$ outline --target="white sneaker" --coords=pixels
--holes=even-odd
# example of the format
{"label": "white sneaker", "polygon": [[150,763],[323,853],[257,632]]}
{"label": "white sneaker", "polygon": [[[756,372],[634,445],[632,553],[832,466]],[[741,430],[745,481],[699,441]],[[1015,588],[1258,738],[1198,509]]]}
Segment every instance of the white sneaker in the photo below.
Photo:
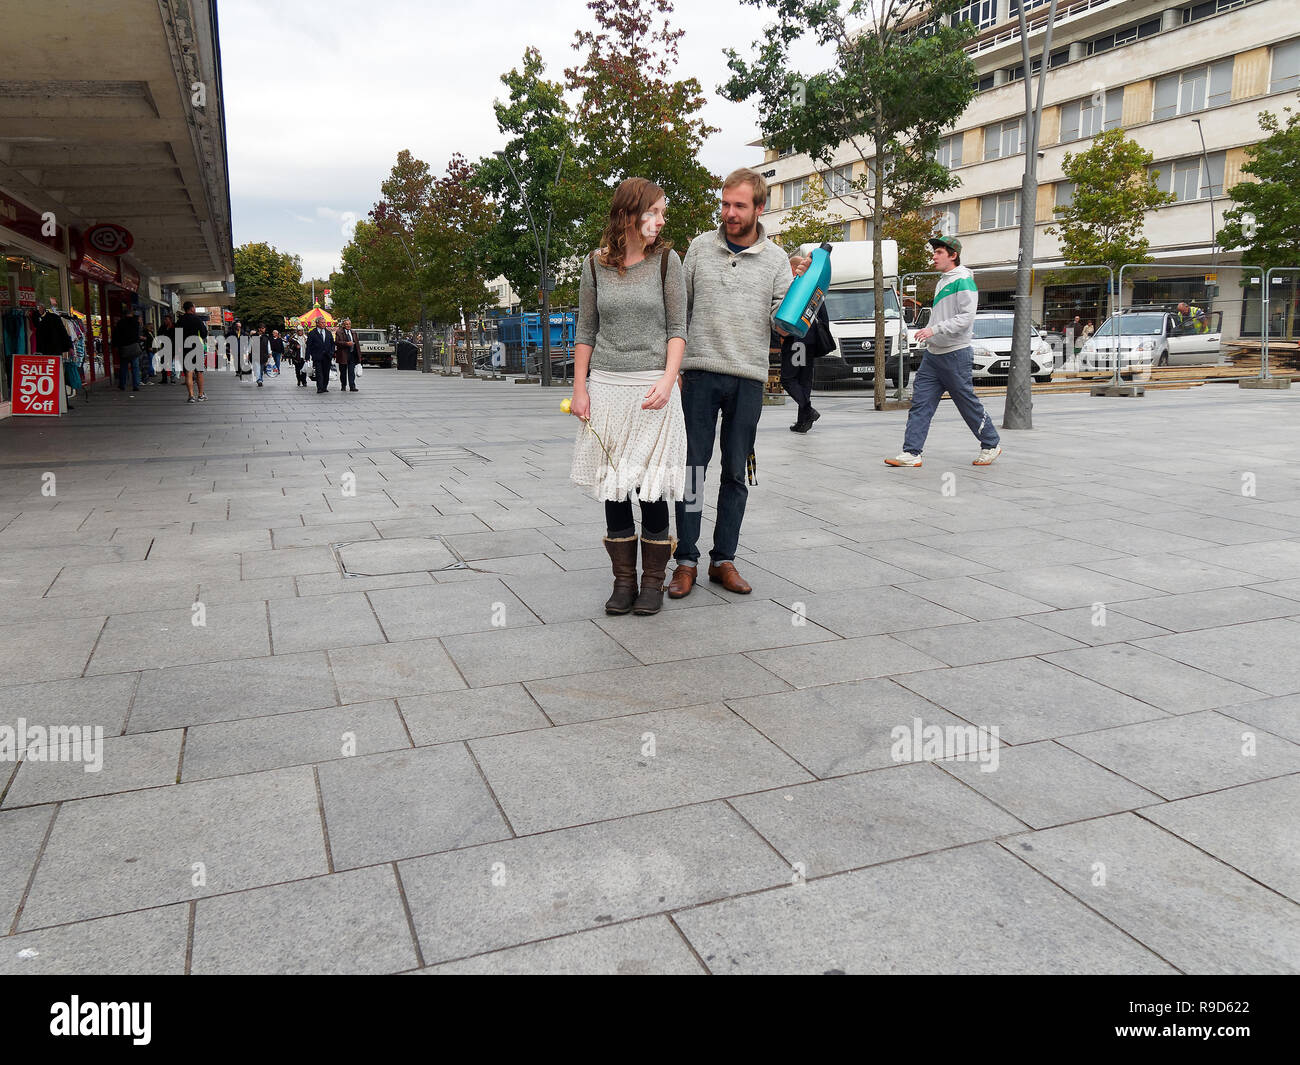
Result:
{"label": "white sneaker", "polygon": [[987,448],[981,450],[977,458],[973,460],[972,465],[977,466],[987,466],[992,464],[997,457],[1001,454],[1002,450],[1001,445],[991,449]]}
{"label": "white sneaker", "polygon": [[886,465],[897,467],[920,467],[923,465],[921,456],[904,451],[897,456],[892,458],[886,458],[884,461]]}

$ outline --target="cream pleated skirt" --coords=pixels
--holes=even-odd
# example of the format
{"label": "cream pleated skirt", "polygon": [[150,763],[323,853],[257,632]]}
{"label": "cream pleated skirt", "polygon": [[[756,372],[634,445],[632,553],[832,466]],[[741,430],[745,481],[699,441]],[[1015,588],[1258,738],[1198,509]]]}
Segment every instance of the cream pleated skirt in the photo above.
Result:
{"label": "cream pleated skirt", "polygon": [[592,370],[587,385],[590,402],[590,422],[580,424],[572,458],[571,479],[599,501],[625,500],[633,492],[638,499],[676,501],[684,498],[686,457],[686,434],[679,388],[675,385],[668,403],[661,410],[642,410],[645,394],[663,374],[659,371],[616,373]]}

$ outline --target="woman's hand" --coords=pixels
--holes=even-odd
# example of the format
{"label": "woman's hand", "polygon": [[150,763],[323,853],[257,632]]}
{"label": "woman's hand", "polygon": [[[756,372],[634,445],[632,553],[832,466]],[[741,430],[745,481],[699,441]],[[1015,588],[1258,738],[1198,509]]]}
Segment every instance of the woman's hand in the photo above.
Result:
{"label": "woman's hand", "polygon": [[580,389],[575,387],[571,401],[570,410],[571,414],[585,421],[590,417],[590,399],[585,387]]}
{"label": "woman's hand", "polygon": [[666,406],[671,396],[673,387],[676,382],[675,376],[664,376],[645,395],[642,409],[659,410]]}

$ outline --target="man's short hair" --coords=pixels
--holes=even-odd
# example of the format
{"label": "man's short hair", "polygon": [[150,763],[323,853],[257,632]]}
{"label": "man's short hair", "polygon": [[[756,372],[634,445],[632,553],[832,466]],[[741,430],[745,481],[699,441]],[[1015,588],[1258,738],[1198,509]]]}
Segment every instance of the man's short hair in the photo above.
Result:
{"label": "man's short hair", "polygon": [[192,302],[188,301],[183,304],[182,310],[187,313],[194,312],[195,306]]}
{"label": "man's short hair", "polygon": [[768,195],[768,188],[766,179],[758,172],[749,168],[738,168],[727,176],[723,183],[723,192],[730,188],[746,183],[750,184],[752,190],[753,204],[757,207],[762,207],[766,204]]}

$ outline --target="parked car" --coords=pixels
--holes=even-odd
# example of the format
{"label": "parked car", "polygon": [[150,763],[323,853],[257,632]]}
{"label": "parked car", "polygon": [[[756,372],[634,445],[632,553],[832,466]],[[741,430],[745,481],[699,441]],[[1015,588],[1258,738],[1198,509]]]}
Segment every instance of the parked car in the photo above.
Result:
{"label": "parked car", "polygon": [[1085,342],[1076,358],[1067,361],[1067,366],[1078,371],[1115,369],[1117,356],[1120,371],[1158,366],[1215,364],[1221,360],[1222,312],[1216,311],[1207,316],[1206,332],[1197,332],[1192,325],[1181,323],[1176,312],[1160,307],[1135,307],[1107,319],[1090,339]]}
{"label": "parked car", "polygon": [[[973,377],[974,381],[1009,378],[1014,319],[1014,313],[1003,311],[981,311],[976,314],[973,329]],[[1051,380],[1055,364],[1052,349],[1035,326],[1031,326],[1031,376],[1041,384]]]}

